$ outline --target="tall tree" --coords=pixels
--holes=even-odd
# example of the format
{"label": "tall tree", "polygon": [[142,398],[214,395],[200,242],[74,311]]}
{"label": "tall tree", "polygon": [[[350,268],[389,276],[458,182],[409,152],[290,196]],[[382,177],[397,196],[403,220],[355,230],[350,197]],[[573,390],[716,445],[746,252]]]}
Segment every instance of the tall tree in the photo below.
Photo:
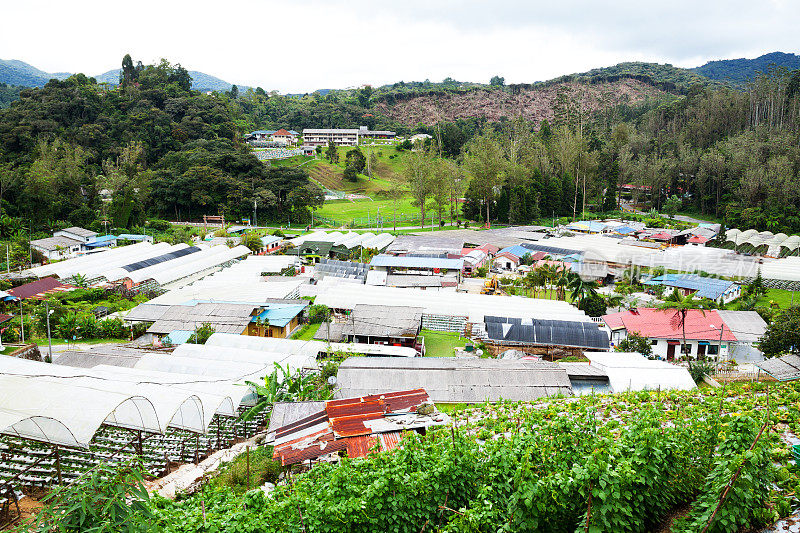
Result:
{"label": "tall tree", "polygon": [[424,229],[426,202],[433,191],[433,181],[431,177],[431,158],[424,150],[410,152],[406,158],[406,165],[403,173],[409,186],[414,205],[418,206],[420,210],[421,225]]}
{"label": "tall tree", "polygon": [[496,138],[491,133],[483,133],[470,141],[467,146],[463,164],[466,171],[471,177],[470,185],[482,199],[486,209],[486,224],[490,226],[490,206],[495,197],[495,192],[502,186],[504,178],[504,172],[506,161],[503,156],[502,148]]}

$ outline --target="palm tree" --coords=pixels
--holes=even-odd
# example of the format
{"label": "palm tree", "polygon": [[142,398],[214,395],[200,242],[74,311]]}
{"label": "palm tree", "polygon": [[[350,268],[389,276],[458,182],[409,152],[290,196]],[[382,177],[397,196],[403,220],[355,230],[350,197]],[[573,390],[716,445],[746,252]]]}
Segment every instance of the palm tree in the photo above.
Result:
{"label": "palm tree", "polygon": [[586,281],[581,276],[571,271],[569,274],[568,288],[570,289],[570,295],[573,301],[579,305],[586,297],[594,297],[597,293],[596,288],[597,284],[593,281]]}
{"label": "palm tree", "polygon": [[566,300],[566,289],[569,284],[569,275],[572,271],[568,271],[566,267],[563,266],[558,269],[558,272],[555,281],[555,286],[556,284],[558,298],[561,300]]}
{"label": "palm tree", "polygon": [[77,273],[73,275],[73,281],[74,285],[81,288],[85,288],[88,287],[88,281],[85,275],[78,273]]}

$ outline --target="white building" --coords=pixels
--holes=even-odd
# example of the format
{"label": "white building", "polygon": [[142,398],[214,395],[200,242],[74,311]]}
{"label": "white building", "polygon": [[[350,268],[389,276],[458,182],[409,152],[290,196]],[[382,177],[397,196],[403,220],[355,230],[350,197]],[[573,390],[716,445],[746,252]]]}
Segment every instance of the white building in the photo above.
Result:
{"label": "white building", "polygon": [[304,146],[326,146],[331,142],[337,146],[358,146],[360,129],[303,129],[303,142]]}

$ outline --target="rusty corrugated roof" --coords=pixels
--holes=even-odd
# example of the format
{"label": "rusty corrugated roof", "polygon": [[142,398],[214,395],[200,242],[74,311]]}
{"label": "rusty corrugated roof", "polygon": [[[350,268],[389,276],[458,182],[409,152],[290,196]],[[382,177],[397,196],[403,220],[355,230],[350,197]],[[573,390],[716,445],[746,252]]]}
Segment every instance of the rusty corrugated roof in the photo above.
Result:
{"label": "rusty corrugated roof", "polygon": [[417,408],[431,400],[424,389],[408,390],[326,402],[325,410],[313,414],[276,430],[273,456],[281,460],[282,465],[294,464],[343,450],[352,458],[363,457],[373,449],[388,450],[394,449],[400,443],[402,430],[418,429],[429,425],[447,423],[447,416],[435,411],[428,415],[416,414]]}

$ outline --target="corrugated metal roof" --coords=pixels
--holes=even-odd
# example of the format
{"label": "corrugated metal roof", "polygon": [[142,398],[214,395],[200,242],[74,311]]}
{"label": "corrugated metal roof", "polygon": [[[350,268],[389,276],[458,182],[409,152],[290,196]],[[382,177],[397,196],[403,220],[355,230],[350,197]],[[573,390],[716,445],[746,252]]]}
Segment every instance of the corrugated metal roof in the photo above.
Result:
{"label": "corrugated metal roof", "polygon": [[199,303],[193,306],[179,305],[170,306],[158,320],[148,328],[147,333],[166,334],[174,330],[194,330],[206,323],[211,324],[218,333],[242,333],[251,321],[253,311],[259,307],[251,304],[209,303]]}
{"label": "corrugated metal roof", "polygon": [[420,389],[327,401],[324,409],[276,429],[273,456],[280,459],[284,466],[346,450],[350,458],[363,457],[373,450],[391,450],[399,444],[402,430],[420,429],[431,425],[448,423],[450,418],[435,410],[429,414],[417,414],[417,410],[421,405],[430,401],[426,392]]}
{"label": "corrugated metal roof", "polygon": [[339,367],[338,380],[341,396],[353,396],[373,394],[379,391],[420,387],[426,391],[433,402],[462,403],[478,403],[503,400],[524,401],[558,394],[571,395],[572,391],[567,371],[555,363],[537,361],[424,357],[399,360],[383,357],[355,357],[346,359]]}
{"label": "corrugated metal roof", "polygon": [[788,381],[800,379],[800,356],[792,354],[777,358],[772,358],[756,364],[761,369],[779,381]]}
{"label": "corrugated metal roof", "polygon": [[155,322],[171,307],[167,305],[160,305],[148,303],[142,303],[129,311],[124,317],[125,320],[131,322]]}
{"label": "corrugated metal roof", "polygon": [[39,299],[48,294],[73,290],[75,287],[61,282],[55,278],[51,277],[47,277],[22,285],[18,286],[8,290],[8,294],[16,298],[27,299]]}
{"label": "corrugated metal roof", "polygon": [[715,300],[721,297],[728,291],[735,288],[735,283],[728,280],[712,278],[691,274],[666,274],[661,276],[655,277],[645,282],[646,285],[663,285],[669,287],[674,287],[696,291],[695,295],[699,298],[707,298]]}

